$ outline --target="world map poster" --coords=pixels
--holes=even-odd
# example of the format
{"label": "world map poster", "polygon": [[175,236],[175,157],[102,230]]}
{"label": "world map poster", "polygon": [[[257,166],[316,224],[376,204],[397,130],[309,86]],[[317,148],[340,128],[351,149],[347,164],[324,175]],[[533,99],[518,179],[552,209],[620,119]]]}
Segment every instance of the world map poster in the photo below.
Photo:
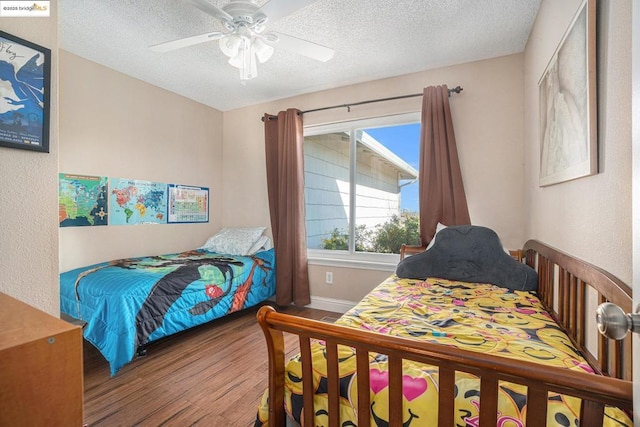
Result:
{"label": "world map poster", "polygon": [[167,210],[167,184],[147,181],[121,178],[110,178],[109,186],[110,190],[109,207],[110,225],[162,224],[167,224],[166,214]]}
{"label": "world map poster", "polygon": [[59,227],[82,226],[90,226],[107,225],[108,221],[108,206],[107,202],[108,190],[108,177],[93,176],[59,173]]}

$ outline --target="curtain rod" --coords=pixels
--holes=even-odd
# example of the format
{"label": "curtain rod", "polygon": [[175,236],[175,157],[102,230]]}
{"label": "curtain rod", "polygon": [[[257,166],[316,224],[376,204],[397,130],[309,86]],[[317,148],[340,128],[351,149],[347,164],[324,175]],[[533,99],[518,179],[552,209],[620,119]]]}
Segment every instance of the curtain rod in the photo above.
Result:
{"label": "curtain rod", "polygon": [[[350,112],[352,106],[356,106],[361,105],[378,102],[388,101],[401,99],[420,96],[423,96],[423,93],[418,93],[416,94],[404,95],[392,97],[369,100],[348,104],[343,104],[319,108],[302,111],[299,112],[299,114],[303,114],[331,109],[340,108],[347,108],[347,111]],[[459,93],[464,89],[460,86],[456,86],[458,87],[448,89],[448,94],[450,98],[452,92]],[[277,116],[268,116],[270,120],[277,118]],[[264,115],[260,120],[264,121]]]}

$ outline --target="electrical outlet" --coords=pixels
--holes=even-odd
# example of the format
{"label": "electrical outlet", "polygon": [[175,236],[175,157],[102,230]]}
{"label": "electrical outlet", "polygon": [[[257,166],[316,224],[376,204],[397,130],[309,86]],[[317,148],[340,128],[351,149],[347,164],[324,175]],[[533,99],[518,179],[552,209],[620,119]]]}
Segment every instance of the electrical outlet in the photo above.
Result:
{"label": "electrical outlet", "polygon": [[325,275],[325,280],[326,284],[333,284],[333,273],[331,272],[326,272]]}

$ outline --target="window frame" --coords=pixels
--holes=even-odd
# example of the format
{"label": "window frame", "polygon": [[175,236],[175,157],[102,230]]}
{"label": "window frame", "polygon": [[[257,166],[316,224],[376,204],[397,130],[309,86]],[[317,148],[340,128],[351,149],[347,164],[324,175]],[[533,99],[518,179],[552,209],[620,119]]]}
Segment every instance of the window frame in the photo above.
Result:
{"label": "window frame", "polygon": [[421,122],[421,112],[412,112],[323,124],[304,126],[303,135],[305,137],[337,132],[349,132],[349,168],[349,198],[350,202],[349,215],[349,250],[307,249],[308,264],[388,271],[394,271],[400,259],[398,254],[389,254],[355,251],[355,233],[356,223],[355,219],[356,211],[355,201],[356,193],[355,189],[356,185],[356,131],[362,129],[396,126],[419,123]]}

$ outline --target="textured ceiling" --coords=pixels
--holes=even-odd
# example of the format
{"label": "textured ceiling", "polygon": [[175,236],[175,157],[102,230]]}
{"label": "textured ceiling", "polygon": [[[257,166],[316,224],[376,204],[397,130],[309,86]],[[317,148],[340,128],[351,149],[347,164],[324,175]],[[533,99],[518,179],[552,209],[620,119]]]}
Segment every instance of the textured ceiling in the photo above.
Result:
{"label": "textured ceiling", "polygon": [[[171,40],[223,29],[217,20],[198,9],[188,0],[60,0],[61,49],[223,111],[311,92],[451,65],[511,54],[523,51],[541,0],[319,0],[275,22],[267,22],[267,29],[298,37],[335,49],[334,59],[324,63],[278,48],[268,62],[258,65],[258,77],[241,86],[237,69],[228,64],[216,40],[164,53],[150,52],[149,46]],[[220,9],[228,0],[209,0]],[[261,5],[266,1],[258,0],[256,4]]]}

